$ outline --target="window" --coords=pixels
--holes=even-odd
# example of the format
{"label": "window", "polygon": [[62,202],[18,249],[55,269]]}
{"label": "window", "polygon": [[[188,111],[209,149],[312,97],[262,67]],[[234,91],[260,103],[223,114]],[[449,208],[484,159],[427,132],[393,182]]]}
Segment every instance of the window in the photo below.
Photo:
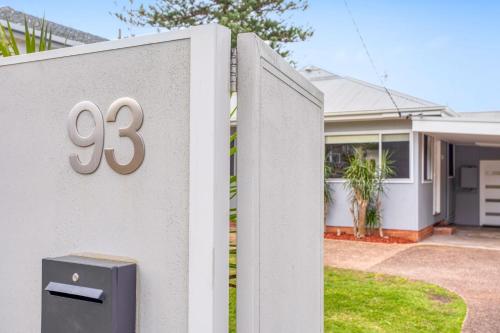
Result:
{"label": "window", "polygon": [[365,153],[365,158],[375,160],[378,164],[379,154],[379,137],[377,133],[373,135],[349,135],[329,136],[325,138],[326,145],[325,150],[325,159],[330,165],[332,169],[332,178],[342,178],[343,176],[344,170],[348,165],[349,160],[354,154],[355,149],[362,149]]}
{"label": "window", "polygon": [[343,178],[344,169],[348,166],[349,158],[354,155],[354,149],[363,149],[366,159],[374,160],[378,166],[382,150],[389,152],[390,158],[393,162],[393,166],[395,173],[391,178],[398,179],[406,179],[410,178],[410,133],[380,134],[376,134],[344,135],[332,135],[325,138],[325,161],[330,164],[333,172],[332,178]]}
{"label": "window", "polygon": [[427,135],[423,135],[423,180],[426,181],[432,181],[433,175],[433,138]]}
{"label": "window", "polygon": [[391,178],[410,178],[410,147],[409,136],[408,132],[403,134],[382,134],[382,150],[388,152],[389,160],[391,160],[394,174]]}
{"label": "window", "polygon": [[453,144],[448,144],[448,176],[450,177],[454,177],[455,175],[455,145]]}

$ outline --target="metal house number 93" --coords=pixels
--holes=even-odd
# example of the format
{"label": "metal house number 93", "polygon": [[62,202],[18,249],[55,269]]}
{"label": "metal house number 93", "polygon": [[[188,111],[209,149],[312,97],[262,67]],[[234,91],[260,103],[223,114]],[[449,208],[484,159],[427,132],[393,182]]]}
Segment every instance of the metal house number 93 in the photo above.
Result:
{"label": "metal house number 93", "polygon": [[[119,129],[119,137],[126,137],[132,141],[134,149],[133,158],[126,164],[121,164],[117,162],[115,155],[114,148],[104,148],[104,123],[103,116],[97,105],[89,101],[83,101],[76,104],[71,110],[69,114],[67,126],[69,136],[71,140],[76,146],[83,147],[95,146],[90,159],[87,163],[82,163],[78,155],[74,153],[69,156],[70,166],[77,172],[83,174],[89,174],[95,172],[99,165],[102,157],[103,151],[107,162],[114,171],[120,174],[129,174],[138,169],[144,160],[145,152],[145,148],[142,136],[138,132],[142,125],[143,119],[143,110],[137,101],[131,98],[124,97],[118,99],[111,104],[106,115],[106,122],[115,122],[118,114],[122,108],[127,107],[131,113],[132,119],[128,126]],[[87,110],[91,115],[95,123],[94,130],[87,136],[83,136],[78,132],[77,123],[80,114]]]}

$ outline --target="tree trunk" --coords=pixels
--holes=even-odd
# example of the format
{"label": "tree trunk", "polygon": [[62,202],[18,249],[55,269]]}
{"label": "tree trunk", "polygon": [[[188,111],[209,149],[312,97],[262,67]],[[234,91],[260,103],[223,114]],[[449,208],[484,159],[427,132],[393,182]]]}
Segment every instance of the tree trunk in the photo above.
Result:
{"label": "tree trunk", "polygon": [[351,202],[351,204],[350,211],[353,218],[353,233],[356,239],[357,237],[358,239],[358,218],[356,210],[357,203],[356,199],[352,199]]}
{"label": "tree trunk", "polygon": [[383,228],[383,224],[381,208],[381,201],[380,194],[377,194],[376,209],[378,218],[379,226],[379,235],[382,239],[384,237]]}
{"label": "tree trunk", "polygon": [[365,237],[366,233],[366,216],[368,204],[368,200],[362,200],[358,201],[358,230],[359,238],[361,238]]}

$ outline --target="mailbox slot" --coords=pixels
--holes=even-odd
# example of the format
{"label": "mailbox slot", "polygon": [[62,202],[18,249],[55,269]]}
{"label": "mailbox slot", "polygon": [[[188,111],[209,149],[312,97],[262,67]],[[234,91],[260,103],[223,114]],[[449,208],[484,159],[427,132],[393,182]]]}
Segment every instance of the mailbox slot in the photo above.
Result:
{"label": "mailbox slot", "polygon": [[50,282],[45,289],[47,291],[52,295],[63,297],[95,302],[102,303],[104,299],[104,291],[100,289],[90,288],[53,282]]}

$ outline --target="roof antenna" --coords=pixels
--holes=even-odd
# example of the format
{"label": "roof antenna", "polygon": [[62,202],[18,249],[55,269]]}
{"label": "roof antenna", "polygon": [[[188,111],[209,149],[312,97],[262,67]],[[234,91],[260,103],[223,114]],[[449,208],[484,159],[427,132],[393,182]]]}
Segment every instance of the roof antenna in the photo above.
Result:
{"label": "roof antenna", "polygon": [[358,26],[351,10],[348,4],[347,0],[344,0],[345,6],[354,26],[359,37],[366,54],[377,77],[380,81],[381,86],[382,86],[389,97],[394,106],[395,107],[399,117],[402,118],[402,115],[399,108],[396,103],[389,89],[385,86],[384,77],[386,80],[388,76],[386,72],[383,78],[379,73],[377,69],[374,61],[370,53],[363,37]]}

